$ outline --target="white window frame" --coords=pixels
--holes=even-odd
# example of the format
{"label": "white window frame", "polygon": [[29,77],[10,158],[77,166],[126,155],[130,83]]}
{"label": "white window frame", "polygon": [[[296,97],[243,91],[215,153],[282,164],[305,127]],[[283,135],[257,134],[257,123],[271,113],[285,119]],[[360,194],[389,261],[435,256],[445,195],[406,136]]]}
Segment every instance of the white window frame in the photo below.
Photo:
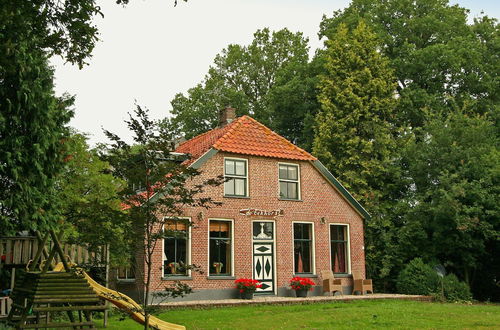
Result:
{"label": "white window frame", "polygon": [[[234,276],[234,266],[235,262],[234,257],[234,219],[222,218],[209,218],[208,220],[207,237],[207,247],[208,255],[207,253],[208,258],[207,263],[207,275],[210,277],[216,277],[221,276],[219,277],[228,276]],[[216,275],[210,274],[210,221],[226,221],[231,223],[231,270],[229,275]]]}
{"label": "white window frame", "polygon": [[[315,250],[315,223],[311,221],[292,221],[292,252],[291,250],[292,256],[293,264],[292,266],[294,275],[316,275],[316,266],[315,257],[316,259]],[[306,224],[311,224],[312,236],[311,244],[312,252],[311,262],[312,262],[311,268],[312,270],[311,274],[307,273],[295,273],[295,264],[294,243],[294,224],[297,224],[295,223]]]}
{"label": "white window frame", "polygon": [[121,267],[116,268],[116,277],[117,281],[122,283],[127,282],[135,282],[136,278],[135,275],[135,271],[134,273],[134,277],[129,277],[129,272],[133,266],[126,266],[128,267],[123,267],[125,270],[125,277],[119,277],[119,268]]}
{"label": "white window frame", "polygon": [[[249,183],[249,172],[248,159],[242,158],[228,157],[224,157],[223,162],[223,168],[224,178],[228,177],[233,178],[244,178],[245,180],[245,195],[231,195],[227,194],[225,188],[225,183],[224,186],[224,197],[235,198],[245,198],[249,197],[250,186]],[[246,175],[245,177],[241,176],[230,175],[226,175],[226,168],[225,164],[226,160],[244,161],[245,163],[245,167]]]}
{"label": "white window frame", "polygon": [[[165,276],[164,268],[165,260],[165,252],[164,239],[162,239],[161,246],[162,246],[161,271],[161,277],[164,279],[168,279],[171,277],[191,277],[191,271],[192,270],[188,269],[187,275],[180,274],[170,275]],[[191,237],[191,230],[192,226],[188,224],[188,232],[186,252],[186,259],[187,257],[186,263],[187,265],[191,264],[191,246],[192,242]],[[164,231],[164,224],[169,220],[187,219],[191,224],[191,217],[164,217],[164,223],[161,230]]]}
{"label": "white window frame", "polygon": [[328,236],[329,254],[330,258],[329,259],[330,268],[329,268],[333,273],[332,257],[331,238],[331,226],[343,226],[347,227],[347,256],[346,256],[348,264],[347,270],[347,274],[352,274],[351,269],[351,246],[350,225],[347,223],[329,223],[328,232]]}
{"label": "white window frame", "polygon": [[[282,200],[289,200],[294,201],[301,200],[301,177],[300,164],[294,163],[279,162],[278,165],[277,169],[278,173],[278,198]],[[287,198],[281,197],[281,192],[280,183],[281,181],[286,182],[290,182],[297,183],[297,199]],[[280,179],[280,172],[279,174],[280,165],[292,166],[296,166],[297,168],[297,180]]]}

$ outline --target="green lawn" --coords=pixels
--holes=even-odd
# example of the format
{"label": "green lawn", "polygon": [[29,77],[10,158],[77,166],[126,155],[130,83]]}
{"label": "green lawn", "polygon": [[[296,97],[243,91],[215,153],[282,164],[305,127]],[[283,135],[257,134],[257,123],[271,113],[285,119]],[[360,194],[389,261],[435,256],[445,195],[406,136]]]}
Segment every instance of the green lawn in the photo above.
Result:
{"label": "green lawn", "polygon": [[[448,304],[394,300],[367,300],[366,301],[336,302],[280,306],[274,305],[246,306],[200,309],[186,309],[167,311],[160,314],[160,318],[170,322],[184,325],[189,329],[334,329],[397,328],[413,329],[418,328],[446,328],[450,329],[467,328],[500,329],[500,305],[478,305]],[[140,325],[129,319],[120,322],[117,317],[111,317],[109,329],[141,329]]]}

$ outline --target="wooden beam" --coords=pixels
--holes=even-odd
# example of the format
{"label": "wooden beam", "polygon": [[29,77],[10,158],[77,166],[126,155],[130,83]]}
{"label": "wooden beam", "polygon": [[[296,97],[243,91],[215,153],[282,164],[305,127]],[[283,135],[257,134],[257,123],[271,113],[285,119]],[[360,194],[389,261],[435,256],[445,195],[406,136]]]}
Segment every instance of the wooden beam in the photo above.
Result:
{"label": "wooden beam", "polygon": [[38,242],[38,249],[33,260],[31,264],[30,263],[29,271],[33,271],[40,260],[47,241],[49,237],[49,233],[45,233],[47,234],[42,238],[39,232],[37,230],[36,234]]}
{"label": "wooden beam", "polygon": [[[53,230],[52,229],[49,231],[54,243],[54,247],[57,252],[59,255],[63,264],[64,268],[67,271],[65,272],[70,272],[71,269],[70,268],[67,262],[66,258],[62,249],[58,238]],[[62,236],[62,229],[59,235]]]}

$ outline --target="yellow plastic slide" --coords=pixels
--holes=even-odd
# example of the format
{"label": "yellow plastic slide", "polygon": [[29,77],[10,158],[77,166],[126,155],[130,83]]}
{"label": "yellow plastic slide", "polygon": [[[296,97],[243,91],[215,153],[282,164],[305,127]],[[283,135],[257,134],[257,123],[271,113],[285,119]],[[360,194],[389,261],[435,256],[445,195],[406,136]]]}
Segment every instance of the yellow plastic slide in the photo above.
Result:
{"label": "yellow plastic slide", "polygon": [[[143,313],[141,313],[142,307],[131,298],[119,292],[112,290],[101,285],[92,279],[87,273],[83,272],[90,285],[98,296],[109,301],[121,309],[129,313],[134,320],[144,325],[145,319]],[[167,322],[150,315],[149,318],[149,323],[150,327],[160,330],[185,330],[184,326]]]}
{"label": "yellow plastic slide", "polygon": [[[119,292],[112,290],[101,285],[92,279],[87,273],[82,270],[82,272],[88,282],[97,295],[105,300],[109,301],[122,310],[126,311],[134,320],[142,324],[145,322],[145,318],[141,311],[143,310],[141,306],[129,297]],[[167,322],[150,315],[149,318],[149,326],[159,330],[185,330],[184,326]],[[56,266],[54,270],[57,271],[63,270],[62,263]]]}

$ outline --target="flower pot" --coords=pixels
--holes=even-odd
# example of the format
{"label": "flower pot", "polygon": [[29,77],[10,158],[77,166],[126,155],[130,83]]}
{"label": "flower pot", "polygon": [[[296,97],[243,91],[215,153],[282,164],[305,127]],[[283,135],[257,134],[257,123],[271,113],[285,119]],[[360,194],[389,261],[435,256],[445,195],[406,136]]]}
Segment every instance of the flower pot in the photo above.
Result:
{"label": "flower pot", "polygon": [[308,290],[306,289],[302,289],[294,291],[296,292],[296,297],[307,297],[308,293]]}
{"label": "flower pot", "polygon": [[241,299],[253,299],[254,293],[252,292],[242,292],[241,294],[240,292]]}

